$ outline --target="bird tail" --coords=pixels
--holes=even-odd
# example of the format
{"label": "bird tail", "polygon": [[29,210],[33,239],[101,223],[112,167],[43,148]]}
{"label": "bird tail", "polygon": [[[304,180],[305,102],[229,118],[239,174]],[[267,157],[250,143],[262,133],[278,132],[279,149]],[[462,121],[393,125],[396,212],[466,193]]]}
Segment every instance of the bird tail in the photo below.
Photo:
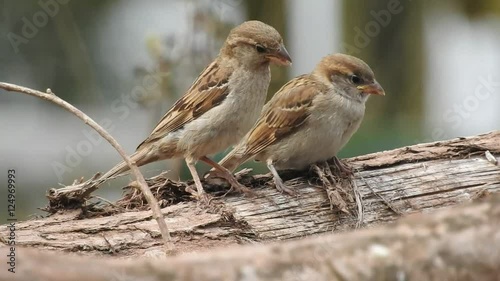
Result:
{"label": "bird tail", "polygon": [[232,172],[238,167],[242,164],[249,160],[254,156],[246,154],[245,153],[245,147],[243,146],[237,146],[222,159],[219,163],[222,166],[226,168],[230,171]]}
{"label": "bird tail", "polygon": [[[112,178],[119,175],[123,174],[129,170],[129,168],[126,162],[122,161],[92,183],[92,184],[96,189],[100,185]],[[153,157],[148,155],[149,150],[145,149],[141,149],[130,156],[131,160],[138,166],[141,166],[157,160],[157,157]]]}

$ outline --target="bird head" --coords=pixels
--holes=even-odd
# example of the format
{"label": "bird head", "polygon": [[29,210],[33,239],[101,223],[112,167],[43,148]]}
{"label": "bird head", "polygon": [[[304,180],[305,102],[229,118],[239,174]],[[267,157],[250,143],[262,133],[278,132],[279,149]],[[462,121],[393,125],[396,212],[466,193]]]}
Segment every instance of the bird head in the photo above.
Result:
{"label": "bird head", "polygon": [[221,55],[236,58],[240,63],[250,65],[267,65],[271,63],[287,66],[291,64],[291,59],[283,43],[283,39],[276,29],[262,22],[253,20],[245,22],[231,30],[221,50]]}
{"label": "bird head", "polygon": [[365,103],[368,98],[370,95],[379,95],[384,96],[385,92],[381,86],[377,81],[371,68],[362,60],[352,56],[343,54],[333,54],[325,57],[320,61],[313,72],[318,77],[335,89],[336,93],[343,95],[348,98]]}

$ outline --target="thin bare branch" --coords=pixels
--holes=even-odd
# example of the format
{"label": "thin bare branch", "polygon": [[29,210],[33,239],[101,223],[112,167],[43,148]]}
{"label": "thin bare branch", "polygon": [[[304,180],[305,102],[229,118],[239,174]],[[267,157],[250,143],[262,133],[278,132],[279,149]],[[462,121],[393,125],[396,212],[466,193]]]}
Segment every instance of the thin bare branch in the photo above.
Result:
{"label": "thin bare branch", "polygon": [[76,116],[89,126],[99,133],[102,137],[112,145],[128,165],[134,176],[139,184],[140,189],[143,193],[153,213],[153,217],[157,222],[164,240],[166,249],[168,253],[173,253],[174,248],[168,228],[163,218],[157,201],[149,189],[147,184],[143,176],[138,168],[118,142],[96,122],[84,113],[69,103],[58,97],[49,89],[44,93],[39,91],[9,83],[0,82],[0,88],[9,91],[21,93],[37,97],[53,103],[63,108]]}

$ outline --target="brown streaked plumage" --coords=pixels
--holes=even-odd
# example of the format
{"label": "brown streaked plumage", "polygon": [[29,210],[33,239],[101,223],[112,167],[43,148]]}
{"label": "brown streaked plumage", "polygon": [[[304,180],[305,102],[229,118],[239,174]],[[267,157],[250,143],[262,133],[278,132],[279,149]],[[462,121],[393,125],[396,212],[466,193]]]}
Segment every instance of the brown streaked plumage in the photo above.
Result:
{"label": "brown streaked plumage", "polygon": [[[241,191],[246,191],[245,187],[238,183],[231,173],[211,160],[206,156],[222,150],[238,142],[251,127],[257,118],[264,104],[270,80],[269,63],[275,63],[281,65],[289,65],[291,60],[284,46],[280,34],[270,26],[258,21],[248,21],[231,30],[218,56],[200,75],[188,90],[172,107],[159,122],[150,135],[138,147],[135,153],[131,157],[139,166],[159,160],[180,157],[184,157],[195,182],[197,193],[191,190],[192,194],[199,197],[205,197],[202,185],[194,165],[199,160],[205,162],[221,172],[233,187]],[[93,183],[97,186],[112,177],[128,170],[126,164],[121,162]]]}
{"label": "brown streaked plumage", "polygon": [[268,103],[263,111],[264,113],[249,134],[247,141],[245,154],[250,155],[256,155],[269,146],[291,134],[302,126],[305,122],[309,115],[307,108],[311,106],[315,95],[321,90],[321,84],[311,79],[307,79],[307,75],[302,75],[286,84],[276,93],[275,97]]}
{"label": "brown streaked plumage", "polygon": [[311,74],[301,75],[291,80],[281,88],[265,106],[256,124],[240,142],[219,164],[232,171],[246,161],[253,158],[258,161],[265,161],[274,177],[277,188],[282,191],[291,192],[284,184],[275,169],[301,169],[313,163],[324,161],[335,156],[358,128],[364,115],[366,101],[369,94],[385,95],[383,90],[375,79],[373,72],[368,65],[359,59],[351,56],[340,54],[334,54],[326,57],[321,60]]}
{"label": "brown streaked plumage", "polygon": [[220,68],[217,62],[213,62],[201,73],[199,77],[186,93],[173,106],[161,119],[148,138],[143,141],[137,148],[137,150],[144,148],[148,145],[156,142],[167,133],[174,132],[182,128],[186,124],[202,115],[212,108],[219,105],[226,97],[229,93],[228,86],[228,82],[233,70],[228,68]]}

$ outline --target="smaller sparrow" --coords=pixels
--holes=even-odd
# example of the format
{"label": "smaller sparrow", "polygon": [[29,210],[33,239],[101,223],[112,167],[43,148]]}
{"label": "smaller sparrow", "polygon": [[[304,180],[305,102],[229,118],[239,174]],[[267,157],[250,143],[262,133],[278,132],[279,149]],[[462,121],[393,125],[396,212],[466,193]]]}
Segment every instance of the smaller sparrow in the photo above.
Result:
{"label": "smaller sparrow", "polygon": [[[217,57],[200,75],[187,91],[162,118],[152,132],[137,148],[131,159],[139,166],[164,159],[177,158],[184,158],[193,177],[197,191],[188,189],[196,198],[207,198],[194,164],[200,160],[215,168],[230,183],[233,188],[244,192],[249,190],[238,182],[229,171],[207,157],[237,143],[251,128],[257,119],[264,104],[271,77],[270,63],[287,66],[291,64],[291,59],[283,43],[281,35],[272,27],[259,21],[247,21],[231,30]],[[123,161],[91,184],[95,188],[110,178],[129,170],[128,166]]]}
{"label": "smaller sparrow", "polygon": [[293,193],[284,184],[277,171],[284,169],[302,169],[313,163],[322,162],[334,157],[347,142],[359,127],[365,113],[365,103],[370,95],[385,95],[384,91],[376,80],[373,72],[367,64],[361,60],[352,56],[341,54],[334,54],[325,57],[318,63],[312,73],[296,77],[283,86],[264,107],[258,120],[254,126],[239,143],[219,164],[232,172],[243,163],[252,158],[258,161],[264,161],[271,172],[278,190]]}

